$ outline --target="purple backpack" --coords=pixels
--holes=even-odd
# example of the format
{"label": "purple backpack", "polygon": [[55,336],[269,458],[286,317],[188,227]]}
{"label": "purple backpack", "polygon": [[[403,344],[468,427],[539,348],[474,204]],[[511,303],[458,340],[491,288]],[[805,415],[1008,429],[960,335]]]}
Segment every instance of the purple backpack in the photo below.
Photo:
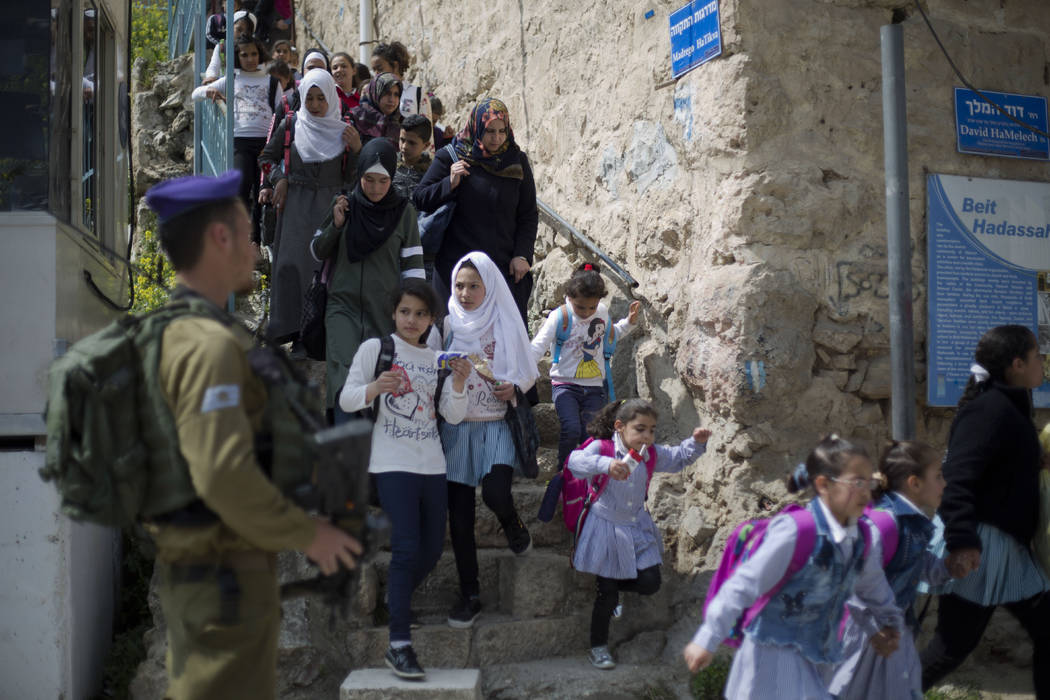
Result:
{"label": "purple backpack", "polygon": [[[611,478],[603,473],[590,478],[578,478],[573,475],[566,462],[565,468],[561,472],[562,481],[561,488],[563,515],[567,529],[574,534],[573,550],[570,556],[570,561],[574,559],[575,544],[578,540],[591,505],[598,500]],[[599,440],[602,456],[615,458],[615,449],[613,439]],[[656,450],[650,449],[645,465],[648,480],[651,481],[655,468]],[[596,439],[590,438],[576,449],[581,450]]]}
{"label": "purple backpack", "polygon": [[863,517],[876,527],[879,532],[882,545],[882,567],[885,568],[891,561],[897,549],[899,541],[899,533],[896,521],[891,513],[885,510],[876,508],[869,504],[865,510]]}
{"label": "purple backpack", "polygon": [[[816,539],[816,525],[811,511],[796,504],[790,504],[779,513],[793,517],[797,528],[797,535],[791,560],[782,578],[771,588],[742,613],[722,643],[732,647],[739,647],[743,639],[743,631],[791,578],[802,569],[812,554]],[[746,521],[736,527],[729,537],[718,568],[710,582],[703,609],[706,619],[707,608],[722,586],[742,563],[748,560],[759,547],[773,518],[760,518]],[[867,527],[860,527],[864,542],[863,556],[866,557],[870,546],[870,532]]]}

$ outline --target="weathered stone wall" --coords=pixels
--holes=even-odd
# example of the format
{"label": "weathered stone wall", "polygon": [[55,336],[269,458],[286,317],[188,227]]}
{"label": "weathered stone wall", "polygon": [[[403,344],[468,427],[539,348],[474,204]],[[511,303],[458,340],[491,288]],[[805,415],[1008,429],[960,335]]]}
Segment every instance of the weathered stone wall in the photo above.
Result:
{"label": "weathered stone wall", "polygon": [[[906,49],[917,393],[924,396],[926,171],[1018,179],[1049,179],[1045,164],[956,154],[951,87],[959,83],[912,4],[901,0],[726,0],[721,4],[724,55],[671,83],[667,16],[680,2],[598,2],[585,8],[563,1],[422,4],[378,0],[378,39],[404,41],[416,59],[406,78],[426,85],[445,101],[449,123],[460,125],[478,95],[495,94],[509,103],[515,133],[534,163],[540,197],[621,261],[641,283],[633,295],[645,301],[645,335],[632,349],[638,390],[664,409],[663,436],[680,435],[699,420],[716,428],[711,451],[687,477],[685,502],[702,508],[688,518],[690,536],[681,540],[676,564],[686,570],[698,564],[706,542],[689,542],[754,510],[761,497],[784,497],[779,478],[822,433],[833,430],[860,440],[875,450],[888,433],[890,377],[885,238],[879,27],[903,20]],[[962,72],[978,86],[1030,94],[1046,93],[1050,16],[1042,0],[931,0],[927,9]],[[311,29],[331,48],[356,50],[358,4],[298,1]],[[535,313],[554,306],[576,253],[561,235],[541,231]],[[942,444],[951,412],[920,409],[919,435]],[[619,357],[618,376],[633,389],[625,358]],[[299,46],[311,44],[300,26]]]}
{"label": "weathered stone wall", "polygon": [[[900,21],[904,26],[909,132],[909,163],[919,437],[943,446],[952,411],[924,408],[926,301],[925,173],[1031,180],[1050,180],[1045,164],[957,154],[954,141],[952,88],[960,84],[909,0],[722,0],[723,55],[671,82],[667,15],[685,0],[640,3],[615,1],[582,5],[561,0],[418,3],[377,0],[378,39],[404,41],[417,60],[405,77],[442,97],[448,122],[460,126],[478,95],[500,95],[510,106],[515,134],[534,163],[539,196],[621,262],[641,283],[632,295],[645,301],[642,333],[615,360],[618,385],[652,399],[662,409],[662,439],[681,436],[699,421],[715,430],[708,455],[684,475],[657,482],[653,508],[665,531],[669,563],[682,573],[711,571],[729,526],[786,498],[781,478],[824,432],[839,432],[878,452],[889,432],[890,378],[879,26]],[[978,87],[1027,94],[1047,94],[1050,17],[1044,0],[929,0],[923,4],[961,71]],[[561,234],[541,229],[533,312],[559,304],[559,287],[580,255]],[[358,3],[297,0],[312,30],[330,47],[356,54]],[[620,287],[613,299],[613,310],[624,309],[628,290]],[[300,25],[299,47],[312,45]]]}

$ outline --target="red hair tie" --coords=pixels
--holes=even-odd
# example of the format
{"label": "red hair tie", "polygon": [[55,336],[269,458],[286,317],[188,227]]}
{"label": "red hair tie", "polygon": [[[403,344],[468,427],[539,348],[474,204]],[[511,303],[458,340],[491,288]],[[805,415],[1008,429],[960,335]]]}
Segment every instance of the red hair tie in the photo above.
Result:
{"label": "red hair tie", "polygon": [[586,271],[591,271],[594,269],[591,263],[586,263],[583,269]]}

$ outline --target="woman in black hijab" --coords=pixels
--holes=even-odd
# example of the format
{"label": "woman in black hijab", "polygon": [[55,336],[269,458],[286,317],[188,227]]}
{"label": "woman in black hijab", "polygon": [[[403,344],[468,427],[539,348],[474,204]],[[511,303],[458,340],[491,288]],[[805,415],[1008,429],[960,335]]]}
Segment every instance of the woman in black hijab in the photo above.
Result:
{"label": "woman in black hijab", "polygon": [[334,409],[337,422],[348,416],[340,410],[336,400],[357,349],[367,338],[387,336],[394,330],[390,301],[399,287],[402,278],[414,277],[425,279],[415,207],[391,186],[396,167],[396,151],[387,139],[374,139],[362,147],[357,162],[359,180],[352,193],[342,193],[334,199],[332,211],[311,243],[311,251],[315,259],[329,266],[329,288],[326,312],[327,406]]}

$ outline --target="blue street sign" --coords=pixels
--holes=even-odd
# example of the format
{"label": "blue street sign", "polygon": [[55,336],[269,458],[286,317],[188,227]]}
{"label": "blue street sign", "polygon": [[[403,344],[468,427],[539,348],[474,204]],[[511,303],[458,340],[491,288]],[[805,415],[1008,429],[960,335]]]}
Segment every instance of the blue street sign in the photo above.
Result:
{"label": "blue street sign", "polygon": [[[1005,116],[969,89],[955,88],[955,101],[957,144],[958,151],[963,153],[1042,160],[1050,160],[1050,145],[1047,138],[1023,127]],[[1047,132],[1047,101],[1045,97],[986,91],[981,92],[1013,117],[1044,132]]]}
{"label": "blue street sign", "polygon": [[721,44],[718,0],[694,0],[687,5],[671,13],[669,20],[671,47],[672,75],[677,78],[692,69],[721,54],[722,50]]}

